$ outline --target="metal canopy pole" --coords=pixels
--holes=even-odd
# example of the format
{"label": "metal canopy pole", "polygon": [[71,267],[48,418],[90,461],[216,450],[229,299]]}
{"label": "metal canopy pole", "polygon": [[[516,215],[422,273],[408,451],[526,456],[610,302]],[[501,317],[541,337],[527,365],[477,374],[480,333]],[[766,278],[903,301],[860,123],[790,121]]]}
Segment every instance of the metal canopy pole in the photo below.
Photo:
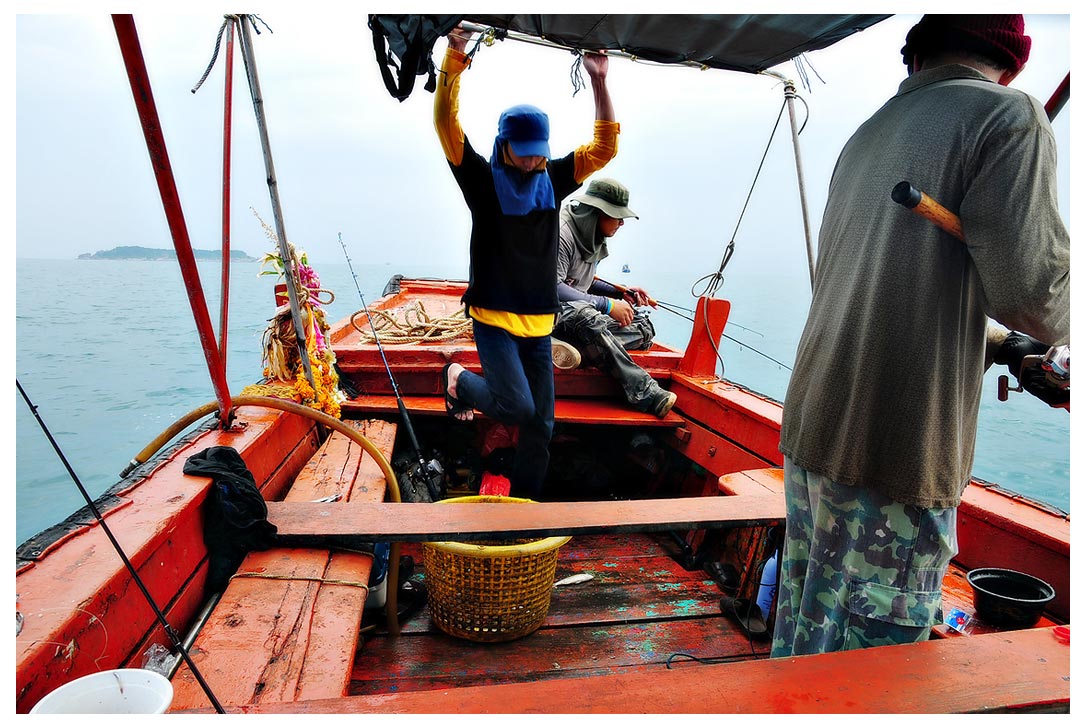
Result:
{"label": "metal canopy pole", "polygon": [[245,65],[262,146],[281,259],[283,263],[289,302],[301,363],[309,384],[317,391],[316,385],[309,361],[304,327],[302,323],[298,298],[294,281],[295,273],[292,269],[293,258],[290,254],[278,192],[261,92],[255,64],[255,58],[247,15],[239,15],[239,42],[243,60]]}
{"label": "metal canopy pole", "polygon": [[799,142],[799,137],[794,106],[794,101],[797,95],[795,85],[790,81],[786,81],[784,92],[790,119],[801,206],[812,288],[814,284],[815,268],[815,257],[810,225]]}

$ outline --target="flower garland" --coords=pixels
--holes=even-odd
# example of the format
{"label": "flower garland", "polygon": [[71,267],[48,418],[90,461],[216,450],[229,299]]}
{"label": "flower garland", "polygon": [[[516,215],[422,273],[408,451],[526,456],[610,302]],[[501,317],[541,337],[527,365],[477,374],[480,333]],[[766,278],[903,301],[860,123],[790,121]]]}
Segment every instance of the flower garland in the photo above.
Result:
{"label": "flower garland", "polygon": [[[311,384],[302,365],[293,318],[289,304],[278,307],[263,336],[263,356],[265,384],[246,387],[242,394],[258,394],[288,398],[337,418],[341,416],[341,405],[347,398],[340,389],[335,355],[328,343],[326,335],[329,330],[322,305],[335,299],[330,292],[321,288],[319,276],[309,264],[304,251],[296,251],[293,245],[287,245],[293,264],[294,277],[305,339],[305,347],[313,380]],[[285,278],[285,266],[279,253],[268,253],[263,257],[260,275],[275,274]],[[267,236],[277,242],[275,235],[261,219]],[[320,293],[329,294],[331,300],[321,301]],[[265,269],[270,262],[274,270]]]}
{"label": "flower garland", "polygon": [[339,388],[339,381],[335,366],[335,356],[331,348],[325,346],[325,340],[322,330],[327,331],[323,313],[319,308],[311,311],[306,326],[306,346],[310,367],[316,387],[311,386],[307,378],[303,367],[298,366],[294,381],[294,387],[301,398],[302,403],[324,412],[338,419],[341,413],[341,403],[347,400]]}

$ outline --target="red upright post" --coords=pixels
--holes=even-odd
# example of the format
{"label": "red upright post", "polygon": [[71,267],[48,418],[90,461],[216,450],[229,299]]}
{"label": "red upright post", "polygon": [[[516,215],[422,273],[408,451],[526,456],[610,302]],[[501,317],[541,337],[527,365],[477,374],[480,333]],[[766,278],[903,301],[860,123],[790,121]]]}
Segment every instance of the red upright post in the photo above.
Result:
{"label": "red upright post", "polygon": [[234,18],[228,18],[226,22],[227,41],[225,63],[223,153],[222,232],[222,268],[219,348],[225,373],[227,345],[230,262],[230,179],[232,112],[232,93],[234,34]]}
{"label": "red upright post", "polygon": [[714,376],[719,358],[719,342],[730,312],[730,301],[702,296],[698,301],[690,340],[678,368],[679,372],[692,376]]}
{"label": "red upright post", "polygon": [[228,421],[231,399],[225,376],[225,371],[208,310],[177,190],[135,25],[131,15],[112,15],[113,21],[154,172],[197,329],[217,399],[220,405],[220,419],[225,425]]}
{"label": "red upright post", "polygon": [[1070,71],[1068,73],[1049,99],[1045,106],[1046,113],[1050,121],[1053,121],[1070,97]]}

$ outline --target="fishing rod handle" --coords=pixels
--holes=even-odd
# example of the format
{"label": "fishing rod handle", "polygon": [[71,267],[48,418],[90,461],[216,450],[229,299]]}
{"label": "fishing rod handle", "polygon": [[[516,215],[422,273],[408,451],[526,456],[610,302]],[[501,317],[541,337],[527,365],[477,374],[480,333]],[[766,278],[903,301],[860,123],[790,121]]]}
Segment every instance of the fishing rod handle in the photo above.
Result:
{"label": "fishing rod handle", "polygon": [[[628,292],[627,288],[618,284],[607,281],[598,276],[594,276],[594,279],[611,286],[624,296]],[[649,295],[647,298],[649,306],[657,307],[658,302]]]}
{"label": "fishing rod handle", "polygon": [[964,241],[960,219],[952,212],[934,200],[925,193],[917,189],[909,181],[903,181],[894,186],[890,197],[896,202],[922,216],[959,240]]}

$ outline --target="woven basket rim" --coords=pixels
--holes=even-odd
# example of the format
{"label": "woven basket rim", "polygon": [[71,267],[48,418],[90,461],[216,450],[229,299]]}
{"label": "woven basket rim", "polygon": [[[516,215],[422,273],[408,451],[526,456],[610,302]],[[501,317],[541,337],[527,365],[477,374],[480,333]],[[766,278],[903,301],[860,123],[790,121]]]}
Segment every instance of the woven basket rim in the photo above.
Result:
{"label": "woven basket rim", "polygon": [[[571,536],[553,536],[521,544],[499,545],[483,545],[452,541],[444,541],[424,542],[424,545],[448,553],[477,558],[523,556],[547,552],[558,548],[571,540]],[[534,503],[534,500],[498,495],[475,495],[446,499],[438,502],[443,503],[489,502]]]}

